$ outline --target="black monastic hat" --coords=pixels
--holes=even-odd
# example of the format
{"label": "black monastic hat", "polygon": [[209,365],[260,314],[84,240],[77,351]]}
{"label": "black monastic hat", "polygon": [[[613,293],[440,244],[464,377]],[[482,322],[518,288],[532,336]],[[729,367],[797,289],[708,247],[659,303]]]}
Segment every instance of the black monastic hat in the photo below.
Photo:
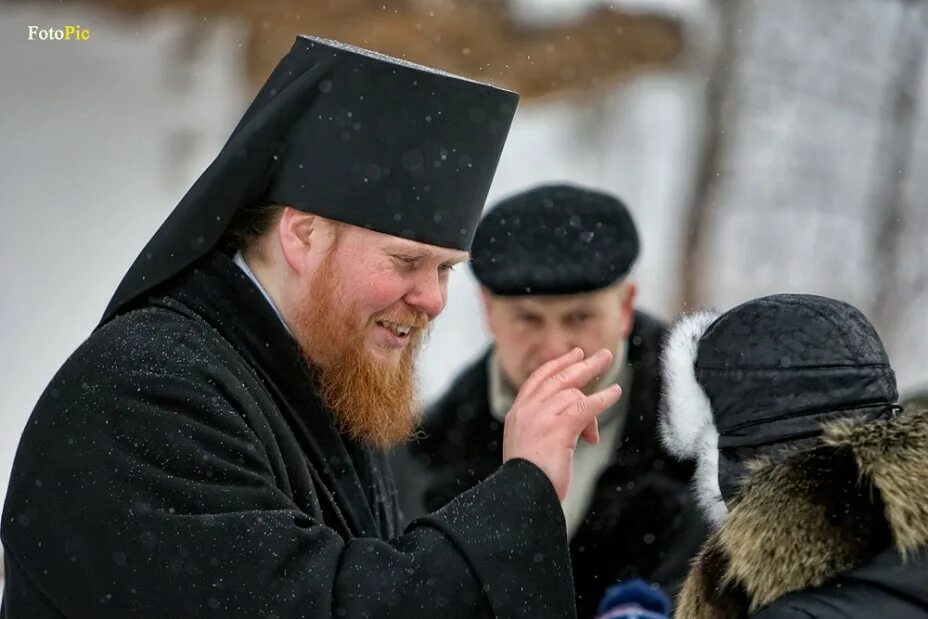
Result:
{"label": "black monastic hat", "polygon": [[495,296],[560,295],[587,292],[607,287],[626,275],[637,258],[640,250],[640,240],[633,220],[626,206],[617,198],[599,191],[570,185],[552,184],[533,188],[502,200],[487,213],[478,225],[472,249],[471,264],[477,280]]}
{"label": "black monastic hat", "polygon": [[136,259],[105,310],[104,322],[135,298],[183,270],[215,247],[238,209],[264,203],[283,204],[357,226],[442,247],[468,250],[519,99],[515,93],[437,70],[332,41],[300,35],[264,85],[214,162],[200,177]]}

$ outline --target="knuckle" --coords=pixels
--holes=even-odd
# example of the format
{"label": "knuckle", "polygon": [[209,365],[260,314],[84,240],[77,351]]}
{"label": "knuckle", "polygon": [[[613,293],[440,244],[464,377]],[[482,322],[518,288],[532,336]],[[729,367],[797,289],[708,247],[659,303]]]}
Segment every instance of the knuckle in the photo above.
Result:
{"label": "knuckle", "polygon": [[536,380],[544,374],[547,364],[543,364],[543,365],[539,367],[532,372],[530,374],[527,380]]}
{"label": "knuckle", "polygon": [[552,384],[559,384],[564,383],[567,377],[564,371],[562,370],[550,376],[547,380]]}
{"label": "knuckle", "polygon": [[577,399],[574,405],[576,410],[578,414],[582,415],[586,413],[590,407],[590,403],[588,398],[582,397],[581,393],[581,397]]}

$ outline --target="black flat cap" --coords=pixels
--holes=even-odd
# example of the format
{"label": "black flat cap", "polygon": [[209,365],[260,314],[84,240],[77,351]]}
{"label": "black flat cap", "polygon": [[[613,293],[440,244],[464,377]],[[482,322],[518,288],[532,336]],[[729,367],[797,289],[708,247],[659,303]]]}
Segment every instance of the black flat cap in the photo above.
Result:
{"label": "black flat cap", "polygon": [[627,208],[618,198],[598,191],[570,185],[557,184],[540,186],[505,199],[489,210],[477,227],[471,253],[471,265],[478,281],[493,294],[501,296],[552,295],[574,294],[602,289],[616,283],[628,273],[638,256],[640,248],[638,232]]}

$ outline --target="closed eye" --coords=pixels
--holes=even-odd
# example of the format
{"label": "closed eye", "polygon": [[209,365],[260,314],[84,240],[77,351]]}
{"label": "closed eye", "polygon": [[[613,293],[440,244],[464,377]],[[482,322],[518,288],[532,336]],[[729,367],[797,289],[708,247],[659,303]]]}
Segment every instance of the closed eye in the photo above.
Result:
{"label": "closed eye", "polygon": [[412,267],[418,263],[419,259],[415,257],[410,256],[398,255],[392,255],[393,259],[399,263],[405,266]]}

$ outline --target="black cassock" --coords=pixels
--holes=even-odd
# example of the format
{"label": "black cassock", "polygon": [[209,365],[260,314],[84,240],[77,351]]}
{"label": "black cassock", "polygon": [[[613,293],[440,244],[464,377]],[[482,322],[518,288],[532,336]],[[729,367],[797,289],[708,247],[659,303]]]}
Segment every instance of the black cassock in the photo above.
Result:
{"label": "black cassock", "polygon": [[6,574],[4,617],[403,617],[574,617],[573,590],[563,517],[553,487],[536,466],[524,461],[509,462],[490,478],[439,511],[414,521],[402,535],[397,529],[395,489],[381,453],[341,436],[317,395],[297,347],[261,293],[226,255],[214,252],[96,331],[68,360],[41,397],[22,436],[5,505],[2,527]]}

